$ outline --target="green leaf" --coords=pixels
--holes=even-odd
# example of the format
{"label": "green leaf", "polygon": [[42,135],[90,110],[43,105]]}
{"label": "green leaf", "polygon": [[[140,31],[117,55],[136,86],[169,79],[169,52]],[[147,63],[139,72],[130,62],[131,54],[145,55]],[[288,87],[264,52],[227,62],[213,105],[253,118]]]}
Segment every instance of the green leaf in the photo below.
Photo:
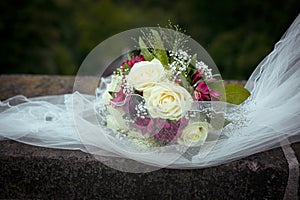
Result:
{"label": "green leaf", "polygon": [[147,61],[151,61],[154,57],[150,51],[148,49],[146,45],[142,39],[143,38],[139,37],[139,44],[141,51],[141,53]]}
{"label": "green leaf", "polygon": [[186,70],[187,80],[191,85],[192,83],[192,77],[196,72],[197,71],[196,64],[197,58],[197,54],[194,54],[188,65],[187,69]]}
{"label": "green leaf", "polygon": [[189,65],[186,70],[186,75],[191,78],[192,78],[192,77],[196,72],[197,70],[194,66],[190,65]]}
{"label": "green leaf", "polygon": [[192,58],[189,63],[189,65],[191,65],[195,67],[196,68],[197,54],[194,54]]}
{"label": "green leaf", "polygon": [[159,49],[163,49],[164,51],[164,45],[162,40],[159,34],[156,30],[151,30],[151,32],[153,36],[155,44],[153,44],[155,48]]}
{"label": "green leaf", "polygon": [[230,84],[226,86],[225,85],[226,98],[226,102],[237,105],[242,103],[243,102],[250,96],[250,92],[246,89],[238,85],[234,84]]}
{"label": "green leaf", "polygon": [[163,65],[168,68],[168,59],[167,55],[165,51],[160,49],[155,49],[153,52],[155,56],[162,64]]}
{"label": "green leaf", "polygon": [[192,94],[194,89],[193,88],[185,77],[185,75],[184,77],[181,73],[180,76],[180,77],[182,85],[190,94]]}
{"label": "green leaf", "polygon": [[155,57],[160,60],[161,63],[165,66],[169,65],[168,64],[168,57],[166,52],[165,49],[163,42],[160,36],[159,37],[159,33],[155,30],[151,30],[152,34],[154,38],[155,44],[151,44],[155,47],[154,48],[153,52]]}

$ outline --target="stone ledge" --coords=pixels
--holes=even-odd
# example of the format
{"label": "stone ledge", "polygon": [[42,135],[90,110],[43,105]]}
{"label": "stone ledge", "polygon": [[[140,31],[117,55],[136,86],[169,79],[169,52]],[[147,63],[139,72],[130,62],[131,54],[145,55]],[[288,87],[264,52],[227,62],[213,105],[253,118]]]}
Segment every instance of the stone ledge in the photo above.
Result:
{"label": "stone ledge", "polygon": [[74,151],[51,149],[30,146],[11,141],[1,142],[0,160],[1,164],[0,175],[0,198],[43,198],[66,199],[80,198],[123,199],[155,199],[159,198],[168,199],[282,199],[284,194],[288,176],[288,167],[281,149],[277,149],[254,155],[244,159],[216,167],[192,170],[183,170],[163,169],[149,173],[139,174],[123,173],[107,167],[95,159],[91,155],[78,151]]}
{"label": "stone ledge", "polygon": [[[60,76],[54,75],[56,76],[42,75],[0,75],[0,100],[4,100],[13,96],[21,94],[27,97],[34,97],[46,95],[56,95],[68,93],[73,93],[73,88],[75,77],[73,76]],[[88,94],[94,94],[95,89],[97,84],[98,84],[98,80],[93,77],[86,77],[86,81],[81,81],[80,91],[83,91]],[[233,83],[243,85],[247,82],[245,81],[240,81],[230,80],[225,83]]]}
{"label": "stone ledge", "polygon": [[[242,199],[282,199],[284,195],[289,173],[289,169],[283,151],[279,148],[253,155],[243,159],[219,166],[202,169],[184,170],[163,169],[149,173],[139,174],[123,173],[105,166],[91,155],[78,151],[58,150],[31,146],[11,141],[1,141],[0,146],[0,198],[28,198],[79,199],[83,198],[119,199]],[[1,75],[0,80],[0,98],[5,99],[14,95],[23,94],[30,97],[44,95],[70,93],[73,87],[74,77],[54,76],[10,75]],[[299,154],[300,143],[291,145]]]}
{"label": "stone ledge", "polygon": [[62,94],[66,92],[71,93],[73,89],[74,77],[70,76],[61,76],[33,75],[0,75],[0,84],[1,82],[0,92],[1,100],[3,100],[13,96],[21,94],[29,97],[33,97],[40,96],[48,94],[49,95]]}

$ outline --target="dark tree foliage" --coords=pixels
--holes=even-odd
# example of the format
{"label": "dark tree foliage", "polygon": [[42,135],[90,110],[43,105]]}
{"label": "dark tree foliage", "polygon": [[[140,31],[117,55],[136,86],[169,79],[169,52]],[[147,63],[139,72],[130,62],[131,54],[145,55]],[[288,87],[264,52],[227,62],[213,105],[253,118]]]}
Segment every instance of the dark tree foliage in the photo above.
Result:
{"label": "dark tree foliage", "polygon": [[0,38],[1,50],[0,69],[2,73],[62,74],[75,74],[81,63],[90,50],[102,41],[115,34],[133,28],[148,26],[167,25],[169,20],[185,29],[187,34],[204,46],[214,59],[222,74],[224,79],[247,79],[259,62],[272,50],[273,46],[280,38],[299,13],[300,1],[296,0],[262,0],[242,0],[238,1],[230,0],[225,1],[221,0],[212,1],[208,0],[164,0],[142,0],[138,1],[132,0],[125,1],[119,0],[81,0],[77,1],[65,0],[33,0],[29,1],[9,0],[0,1]]}

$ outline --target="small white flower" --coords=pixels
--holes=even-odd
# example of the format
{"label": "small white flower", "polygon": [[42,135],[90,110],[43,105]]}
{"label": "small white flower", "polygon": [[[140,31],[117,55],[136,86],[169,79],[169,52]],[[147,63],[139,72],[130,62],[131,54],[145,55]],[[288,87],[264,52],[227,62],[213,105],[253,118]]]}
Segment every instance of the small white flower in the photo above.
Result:
{"label": "small white flower", "polygon": [[209,69],[208,67],[204,62],[200,61],[201,62],[197,61],[196,64],[196,68],[201,70],[201,71],[205,77],[205,79],[211,79],[212,77],[212,69]]}

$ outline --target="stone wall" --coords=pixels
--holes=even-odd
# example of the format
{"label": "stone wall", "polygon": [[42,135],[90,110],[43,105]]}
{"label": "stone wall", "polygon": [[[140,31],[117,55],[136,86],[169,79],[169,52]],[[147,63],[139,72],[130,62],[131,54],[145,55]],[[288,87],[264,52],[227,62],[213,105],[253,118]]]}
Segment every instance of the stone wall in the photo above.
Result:
{"label": "stone wall", "polygon": [[[256,154],[243,159],[219,166],[201,169],[187,170],[162,169],[150,173],[138,174],[119,172],[104,165],[89,154],[78,151],[51,149],[31,146],[12,141],[1,141],[0,146],[0,199],[18,199],[22,198],[29,199],[116,199],[284,199],[297,199],[298,182],[294,182],[299,174],[298,161],[295,165],[291,165],[291,159],[299,159],[300,151],[300,143]],[[31,97],[45,95],[72,93],[74,77],[58,76],[5,75],[1,75],[0,80],[0,99],[5,99],[14,95],[21,94]],[[83,86],[89,93],[93,93],[95,83]]]}

